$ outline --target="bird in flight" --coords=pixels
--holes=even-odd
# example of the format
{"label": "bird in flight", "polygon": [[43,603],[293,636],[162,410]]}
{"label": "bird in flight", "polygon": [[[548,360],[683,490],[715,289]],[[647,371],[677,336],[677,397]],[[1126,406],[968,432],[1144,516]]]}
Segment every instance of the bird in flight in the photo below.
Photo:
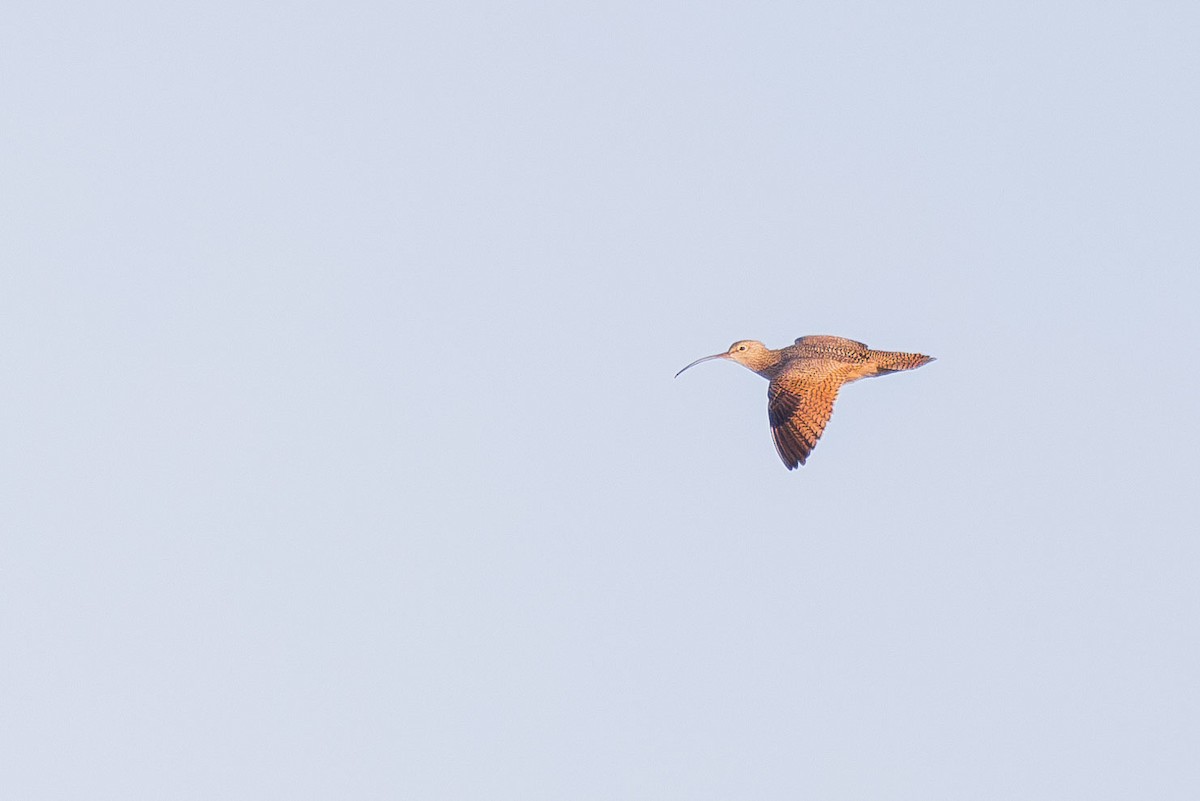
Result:
{"label": "bird in flight", "polygon": [[699,363],[715,359],[735,361],[769,380],[768,395],[768,414],[774,442],[779,456],[790,471],[805,463],[830,418],[838,392],[843,385],[860,379],[916,368],[933,361],[934,357],[913,353],[872,350],[860,342],[836,336],[811,335],[796,339],[794,345],[774,350],[755,340],[743,340],[733,343],[727,351],[696,360],[679,371],[676,376]]}

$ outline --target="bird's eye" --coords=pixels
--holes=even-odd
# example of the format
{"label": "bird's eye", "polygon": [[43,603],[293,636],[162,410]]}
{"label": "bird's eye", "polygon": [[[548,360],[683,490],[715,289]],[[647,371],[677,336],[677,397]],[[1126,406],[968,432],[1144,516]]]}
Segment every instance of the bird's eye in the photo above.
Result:
{"label": "bird's eye", "polygon": [[740,345],[738,348],[739,351],[745,351],[747,348],[748,347],[744,345]]}

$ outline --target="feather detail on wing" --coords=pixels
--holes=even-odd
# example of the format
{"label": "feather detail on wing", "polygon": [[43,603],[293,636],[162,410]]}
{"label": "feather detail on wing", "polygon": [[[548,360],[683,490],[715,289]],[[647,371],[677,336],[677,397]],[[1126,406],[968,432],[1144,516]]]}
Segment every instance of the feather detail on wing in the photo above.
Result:
{"label": "feather detail on wing", "polygon": [[793,363],[771,381],[768,391],[768,413],[774,442],[780,457],[789,470],[804,464],[814,448],[832,414],[833,406],[843,379],[839,370],[830,370],[828,365],[805,360]]}
{"label": "feather detail on wing", "polygon": [[864,351],[868,350],[868,346],[861,342],[842,337],[829,335],[808,335],[796,339],[794,344],[815,347],[845,348]]}

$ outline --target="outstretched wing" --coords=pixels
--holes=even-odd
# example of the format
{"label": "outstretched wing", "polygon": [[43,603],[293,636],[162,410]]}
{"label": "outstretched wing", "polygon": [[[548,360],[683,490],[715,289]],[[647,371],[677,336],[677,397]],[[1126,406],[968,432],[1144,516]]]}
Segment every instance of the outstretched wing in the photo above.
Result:
{"label": "outstretched wing", "polygon": [[772,380],[768,389],[768,414],[775,446],[784,464],[791,470],[805,463],[823,432],[832,412],[838,392],[852,366],[825,359],[799,359],[794,361]]}

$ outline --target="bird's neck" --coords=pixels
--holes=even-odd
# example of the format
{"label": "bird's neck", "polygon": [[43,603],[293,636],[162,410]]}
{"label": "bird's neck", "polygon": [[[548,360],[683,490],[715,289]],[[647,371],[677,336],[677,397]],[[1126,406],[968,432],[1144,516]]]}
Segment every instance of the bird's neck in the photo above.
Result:
{"label": "bird's neck", "polygon": [[783,363],[783,358],[781,350],[765,350],[754,354],[752,358],[748,359],[745,364],[749,369],[768,379],[774,379],[780,371]]}

